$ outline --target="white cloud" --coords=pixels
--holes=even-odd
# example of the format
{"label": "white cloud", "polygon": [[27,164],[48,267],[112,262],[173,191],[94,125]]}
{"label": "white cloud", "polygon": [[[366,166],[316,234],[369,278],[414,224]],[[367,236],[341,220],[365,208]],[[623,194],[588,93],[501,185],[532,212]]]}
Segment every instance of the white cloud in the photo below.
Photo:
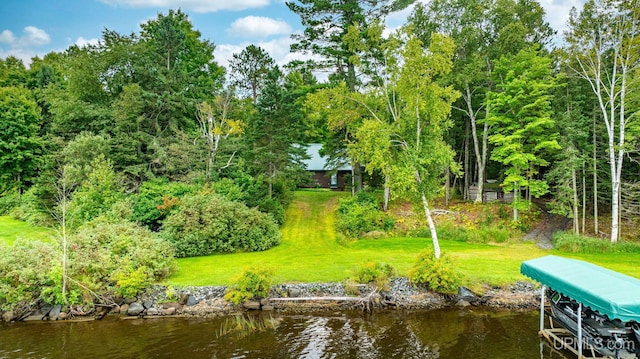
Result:
{"label": "white cloud", "polygon": [[9,30],[5,30],[0,33],[0,43],[4,43],[11,44],[15,42],[15,37],[11,31]]}
{"label": "white cloud", "polygon": [[567,30],[567,22],[569,17],[569,13],[572,7],[576,7],[579,12],[582,8],[586,0],[540,0],[540,4],[545,10],[545,17],[553,29],[557,30],[559,36],[562,36],[563,31]]}
{"label": "white cloud", "polygon": [[19,40],[26,46],[39,46],[51,43],[51,38],[45,31],[34,26],[28,26],[24,28],[24,36]]}
{"label": "white cloud", "polygon": [[292,30],[291,26],[286,22],[266,17],[254,16],[249,16],[242,18],[240,18],[234,21],[227,30],[228,33],[236,37],[253,38],[262,38],[274,35],[279,35],[290,34]]}
{"label": "white cloud", "polygon": [[100,40],[95,38],[89,39],[84,39],[83,37],[79,37],[75,42],[75,46],[76,45],[79,47],[84,47],[90,45],[96,45],[98,44]]}
{"label": "white cloud", "polygon": [[235,0],[231,1],[227,0],[99,0],[104,3],[115,6],[120,5],[143,8],[150,7],[157,7],[180,8],[201,13],[213,12],[221,10],[240,10],[263,7],[269,4],[270,0]]}

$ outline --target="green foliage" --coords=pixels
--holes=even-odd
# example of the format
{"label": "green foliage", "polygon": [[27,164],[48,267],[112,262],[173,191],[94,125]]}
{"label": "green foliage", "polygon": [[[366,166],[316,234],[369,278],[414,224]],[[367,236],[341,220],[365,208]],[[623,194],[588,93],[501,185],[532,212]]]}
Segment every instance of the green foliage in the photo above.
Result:
{"label": "green foliage", "polygon": [[[438,231],[441,238],[449,240],[460,241],[470,243],[501,243],[506,242],[513,236],[508,228],[504,228],[497,226],[481,226],[480,228],[470,227],[462,225],[457,225],[453,223],[444,223],[438,226]],[[429,236],[425,232],[423,236]]]}
{"label": "green foliage", "polygon": [[335,223],[337,231],[350,238],[356,238],[364,233],[377,230],[384,231],[391,229],[394,225],[394,220],[380,209],[376,198],[369,194],[364,192],[360,192],[355,196],[341,199],[336,214],[336,221]]}
{"label": "green foliage", "polygon": [[2,196],[0,196],[0,216],[7,215],[13,208],[17,206],[20,202],[17,195],[13,194],[6,194]]}
{"label": "green foliage", "polygon": [[574,253],[631,253],[640,254],[640,243],[636,242],[628,242],[624,241],[613,243],[607,240],[579,235],[577,235],[571,232],[558,232],[554,235],[553,242],[555,248],[563,252]]}
{"label": "green foliage", "polygon": [[10,212],[11,216],[16,219],[22,220],[34,226],[49,226],[53,224],[53,219],[48,211],[46,197],[49,196],[49,188],[40,184],[36,184],[27,190],[20,198],[18,205],[14,207]]}
{"label": "green foliage", "polygon": [[148,227],[153,230],[159,230],[162,220],[174,209],[180,197],[186,194],[194,192],[195,186],[185,184],[178,182],[169,182],[165,179],[155,179],[144,182],[138,189],[138,193],[133,196],[133,207],[132,220]]}
{"label": "green foliage", "polygon": [[0,308],[6,309],[17,303],[23,303],[29,305],[35,305],[38,300],[52,299],[51,293],[56,291],[59,286],[60,263],[57,259],[59,255],[59,248],[52,243],[19,238],[10,246],[0,242]]}
{"label": "green foliage", "polygon": [[415,284],[426,284],[431,289],[440,293],[455,293],[462,282],[462,276],[458,270],[454,261],[444,253],[439,259],[435,258],[433,250],[429,249],[421,252],[414,266],[409,272],[409,278]]}
{"label": "green foliage", "polygon": [[91,162],[91,171],[80,187],[72,196],[72,200],[69,205],[69,214],[70,224],[73,228],[77,228],[84,223],[108,211],[111,206],[123,198],[124,193],[119,176],[114,171],[110,162],[100,156]]}
{"label": "green foliage", "polygon": [[387,289],[389,280],[396,275],[396,271],[394,267],[386,263],[371,261],[367,261],[362,264],[353,270],[350,279],[358,283],[367,284],[372,283],[381,289]]}
{"label": "green foliage", "polygon": [[141,291],[149,285],[149,279],[147,273],[146,274],[147,269],[144,265],[135,270],[127,273],[118,272],[114,275],[114,279],[116,283],[117,288],[116,292],[125,297],[134,297]]}
{"label": "green foliage", "polygon": [[261,212],[254,208],[248,208],[243,203],[234,202],[210,192],[204,192],[187,195],[182,198],[177,209],[168,216],[162,227],[162,236],[175,245],[177,257],[183,257],[205,255],[211,254],[216,252],[227,253],[238,251],[259,251],[268,249],[280,243],[281,235],[277,226],[270,215]]}
{"label": "green foliage", "polygon": [[127,221],[123,221],[112,223],[97,220],[82,227],[69,239],[69,250],[70,276],[82,284],[81,289],[87,289],[99,293],[114,291],[126,295],[133,295],[143,288],[168,276],[176,269],[173,245],[155,236],[147,229]]}
{"label": "green foliage", "polygon": [[239,304],[252,299],[264,298],[268,296],[272,285],[271,278],[274,273],[273,269],[261,267],[251,267],[246,269],[236,278],[231,286],[227,289],[227,293],[225,295],[225,299],[235,304]]}
{"label": "green foliage", "polygon": [[0,193],[10,189],[21,191],[27,187],[25,183],[34,177],[38,168],[39,158],[42,148],[42,139],[38,136],[39,122],[41,117],[40,110],[30,91],[21,87],[0,87]]}

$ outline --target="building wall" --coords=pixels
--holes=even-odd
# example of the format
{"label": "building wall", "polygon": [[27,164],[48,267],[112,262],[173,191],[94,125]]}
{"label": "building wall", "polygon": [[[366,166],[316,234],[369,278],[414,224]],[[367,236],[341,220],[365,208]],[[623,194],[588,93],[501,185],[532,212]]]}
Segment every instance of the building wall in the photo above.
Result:
{"label": "building wall", "polygon": [[[331,188],[331,176],[328,171],[310,171],[312,174],[310,182],[302,187],[309,188],[314,188],[318,187],[323,188]],[[347,185],[345,176],[351,172],[349,171],[338,171],[337,176],[338,184],[336,190],[345,190]]]}

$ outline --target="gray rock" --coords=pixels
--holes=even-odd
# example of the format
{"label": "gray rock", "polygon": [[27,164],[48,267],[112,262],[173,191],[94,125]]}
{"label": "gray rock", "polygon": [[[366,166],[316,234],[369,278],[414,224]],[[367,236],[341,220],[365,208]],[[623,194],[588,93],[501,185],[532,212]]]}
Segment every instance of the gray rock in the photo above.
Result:
{"label": "gray rock", "polygon": [[133,297],[129,297],[131,298],[125,298],[124,301],[125,304],[129,304],[129,305],[137,301],[137,298]]}
{"label": "gray rock", "polygon": [[193,295],[189,295],[187,300],[186,303],[187,306],[193,306],[199,303],[199,302]]}
{"label": "gray rock", "polygon": [[297,288],[289,288],[288,291],[288,296],[293,298],[298,297],[300,297],[301,293],[301,290]]}
{"label": "gray rock", "polygon": [[141,314],[144,310],[144,308],[142,304],[138,302],[134,302],[129,305],[127,312],[128,315],[133,316],[137,316]]}
{"label": "gray rock", "polygon": [[470,303],[465,300],[461,299],[456,303],[456,306],[463,307],[463,308],[466,307],[470,306]]}
{"label": "gray rock", "polygon": [[145,309],[147,309],[151,308],[153,304],[152,301],[148,300],[145,300],[142,304]]}
{"label": "gray rock", "polygon": [[150,308],[148,309],[147,310],[147,315],[158,315],[159,312],[158,311],[156,308]]}
{"label": "gray rock", "polygon": [[41,317],[46,317],[49,313],[53,307],[52,305],[44,305],[44,306],[40,308],[39,313],[43,316]]}
{"label": "gray rock", "polygon": [[128,311],[129,305],[125,303],[126,304],[121,305],[120,308],[120,313],[122,314],[126,314]]}
{"label": "gray rock", "polygon": [[458,289],[458,297],[465,300],[476,299],[477,297],[477,295],[467,288],[462,286],[461,285]]}
{"label": "gray rock", "polygon": [[60,305],[54,305],[50,312],[48,314],[49,318],[53,320],[57,320],[59,315],[61,312],[62,306]]}
{"label": "gray rock", "polygon": [[68,315],[66,312],[61,312],[58,316],[58,320],[63,320],[67,319]]}
{"label": "gray rock", "polygon": [[260,308],[264,311],[272,311],[274,310],[274,306],[272,305],[264,305]]}
{"label": "gray rock", "polygon": [[261,306],[260,307],[260,302],[256,301],[247,301],[243,303],[243,307],[246,309],[251,310],[259,310]]}

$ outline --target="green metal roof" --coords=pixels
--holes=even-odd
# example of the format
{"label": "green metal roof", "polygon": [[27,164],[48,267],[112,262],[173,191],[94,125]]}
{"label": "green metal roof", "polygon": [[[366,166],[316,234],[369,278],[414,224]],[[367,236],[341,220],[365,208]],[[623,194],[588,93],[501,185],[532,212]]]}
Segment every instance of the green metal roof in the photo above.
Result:
{"label": "green metal roof", "polygon": [[602,314],[606,315],[611,319],[619,319],[625,322],[630,321],[640,322],[640,280],[584,261],[560,257],[550,255],[532,260],[524,261],[521,265],[521,273],[565,295]]}

